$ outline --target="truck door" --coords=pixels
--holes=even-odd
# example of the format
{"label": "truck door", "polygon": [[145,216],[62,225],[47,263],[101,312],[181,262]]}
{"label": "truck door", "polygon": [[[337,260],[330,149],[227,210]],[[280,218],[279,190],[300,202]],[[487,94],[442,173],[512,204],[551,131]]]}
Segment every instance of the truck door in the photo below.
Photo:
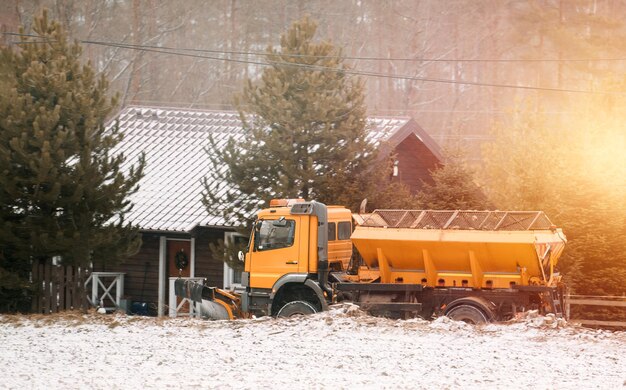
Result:
{"label": "truck door", "polygon": [[300,254],[300,235],[299,231],[301,216],[291,216],[274,219],[261,219],[256,222],[250,260],[250,287],[271,289],[276,281],[282,276],[288,273],[295,273],[299,272]]}

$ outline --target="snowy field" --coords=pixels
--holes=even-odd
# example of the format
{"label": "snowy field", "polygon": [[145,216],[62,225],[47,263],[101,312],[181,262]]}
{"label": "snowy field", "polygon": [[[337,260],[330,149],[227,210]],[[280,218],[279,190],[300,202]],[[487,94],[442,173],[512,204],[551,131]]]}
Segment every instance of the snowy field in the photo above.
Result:
{"label": "snowy field", "polygon": [[626,332],[599,331],[546,323],[543,317],[531,318],[508,324],[473,326],[441,318],[433,322],[418,320],[392,320],[370,317],[350,306],[342,306],[331,311],[303,318],[226,321],[207,321],[192,319],[159,319],[114,315],[0,316],[0,389],[72,389],[210,388],[227,389],[260,388],[282,389],[287,388],[408,388],[451,389],[459,388],[580,389],[626,389]]}

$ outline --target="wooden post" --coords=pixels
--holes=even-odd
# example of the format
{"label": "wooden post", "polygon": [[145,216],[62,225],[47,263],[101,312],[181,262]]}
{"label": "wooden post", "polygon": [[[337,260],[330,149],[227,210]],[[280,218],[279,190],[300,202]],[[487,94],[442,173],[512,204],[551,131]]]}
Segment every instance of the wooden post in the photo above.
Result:
{"label": "wooden post", "polygon": [[92,274],[92,280],[91,278],[92,285],[91,300],[93,305],[96,306],[102,305],[100,301],[99,303],[98,294],[98,278]]}
{"label": "wooden post", "polygon": [[75,304],[74,308],[79,308],[83,313],[87,313],[88,305],[87,301],[87,297],[85,289],[85,283],[87,272],[86,268],[80,267],[76,269],[75,283],[77,284],[76,293]]}
{"label": "wooden post", "polygon": [[65,296],[69,293],[70,288],[67,284],[67,270],[70,266],[64,267],[59,267],[59,298],[58,302],[59,310],[67,310],[70,308],[66,304]]}
{"label": "wooden post", "polygon": [[65,271],[66,279],[65,281],[66,285],[67,292],[65,296],[65,309],[67,310],[72,309],[72,295],[76,293],[75,291],[74,274],[74,267],[68,266]]}
{"label": "wooden post", "polygon": [[56,289],[57,285],[56,281],[57,277],[57,267],[52,264],[52,261],[49,261],[50,275],[49,281],[50,285],[49,290],[50,291],[49,296],[49,313],[55,313],[56,303],[57,299],[56,298]]}
{"label": "wooden post", "polygon": [[79,299],[81,296],[81,294],[85,294],[83,285],[81,282],[81,268],[82,267],[78,266],[73,269],[72,277],[72,281],[71,283],[73,292],[70,301],[70,306],[75,310],[81,310],[81,307]]}
{"label": "wooden post", "polygon": [[44,269],[44,265],[41,261],[37,260],[38,273],[39,277],[37,288],[38,295],[38,299],[37,312],[42,314],[44,311],[44,280],[45,274]]}
{"label": "wooden post", "polygon": [[31,312],[36,313],[38,310],[38,301],[39,297],[38,290],[38,284],[40,280],[39,272],[38,263],[37,261],[33,261],[32,267],[32,271],[31,278],[32,276],[33,286],[31,300]]}
{"label": "wooden post", "polygon": [[49,314],[51,310],[51,282],[50,284],[51,278],[51,264],[49,261],[45,261],[44,266],[44,305],[43,310],[44,308],[44,314]]}
{"label": "wooden post", "polygon": [[124,290],[124,275],[121,275],[116,278],[116,298],[115,304],[119,309],[121,302],[121,298],[123,294]]}
{"label": "wooden post", "polygon": [[157,308],[158,316],[160,317],[165,315],[165,300],[166,266],[166,258],[167,242],[165,236],[160,236],[159,247],[159,260],[158,283],[158,310]]}
{"label": "wooden post", "polygon": [[80,298],[80,304],[83,308],[83,312],[87,313],[87,307],[88,309],[87,300],[87,295],[85,292],[85,279],[87,276],[87,270],[83,268],[80,271],[80,276],[78,279],[79,286],[78,291],[80,291],[79,300]]}

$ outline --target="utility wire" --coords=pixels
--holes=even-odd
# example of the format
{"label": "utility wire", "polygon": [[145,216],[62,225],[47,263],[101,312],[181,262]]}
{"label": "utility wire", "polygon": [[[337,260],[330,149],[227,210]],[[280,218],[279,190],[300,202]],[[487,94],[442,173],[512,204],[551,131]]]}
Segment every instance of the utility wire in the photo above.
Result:
{"label": "utility wire", "polygon": [[[361,56],[318,55],[281,53],[271,53],[255,51],[235,51],[208,49],[186,48],[177,48],[169,46],[147,45],[123,44],[129,47],[169,50],[174,51],[183,51],[203,53],[222,54],[236,55],[269,56],[277,56],[295,58],[334,59],[355,60],[378,61],[397,61],[420,62],[493,62],[497,63],[518,62],[617,62],[626,61],[626,58],[563,58],[559,59],[553,58],[515,58],[511,59],[477,58],[432,58],[410,57],[383,57]],[[35,37],[40,37],[39,35],[10,33],[4,33],[5,35]],[[116,44],[115,42],[97,41],[89,41],[93,44]],[[85,40],[80,42],[87,43]]]}
{"label": "utility wire", "polygon": [[372,72],[347,69],[342,69],[315,65],[286,62],[277,62],[271,61],[267,63],[255,61],[229,58],[217,57],[171,51],[158,49],[146,48],[135,45],[108,43],[97,41],[84,40],[83,43],[88,44],[108,46],[150,52],[204,59],[219,60],[238,63],[250,64],[267,67],[270,66],[281,66],[301,68],[317,71],[327,71],[352,75],[415,81],[419,81],[451,84],[514,89],[547,91],[556,92],[581,93],[588,94],[620,94],[623,92],[613,92],[595,91],[571,89],[538,87],[491,83],[486,83],[422,77],[403,75],[395,75]]}
{"label": "utility wire", "polygon": [[[80,43],[102,46],[112,47],[185,57],[214,60],[269,67],[282,66],[309,69],[308,70],[341,73],[350,75],[393,79],[462,85],[470,85],[474,86],[541,91],[573,93],[592,94],[602,94],[607,95],[616,94],[620,95],[625,93],[620,91],[596,91],[562,88],[538,87],[519,85],[490,83],[434,78],[412,76],[406,75],[395,75],[389,74],[355,70],[347,68],[337,68],[306,64],[281,61],[282,62],[271,61],[268,63],[249,60],[219,57],[179,52],[180,49],[173,49],[153,48],[153,46],[86,40],[79,40]],[[28,34],[5,33],[3,34],[33,37],[41,37]],[[227,52],[217,52],[223,54]]]}

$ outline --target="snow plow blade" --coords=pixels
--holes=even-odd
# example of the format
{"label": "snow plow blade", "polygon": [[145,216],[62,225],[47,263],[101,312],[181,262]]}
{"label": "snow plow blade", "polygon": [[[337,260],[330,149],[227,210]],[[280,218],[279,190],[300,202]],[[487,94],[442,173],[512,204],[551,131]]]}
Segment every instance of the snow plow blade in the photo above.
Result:
{"label": "snow plow blade", "polygon": [[178,279],[175,282],[175,295],[179,297],[184,298],[196,303],[201,317],[214,320],[225,320],[245,317],[240,309],[240,299],[238,295],[215,287],[210,287],[192,280]]}

